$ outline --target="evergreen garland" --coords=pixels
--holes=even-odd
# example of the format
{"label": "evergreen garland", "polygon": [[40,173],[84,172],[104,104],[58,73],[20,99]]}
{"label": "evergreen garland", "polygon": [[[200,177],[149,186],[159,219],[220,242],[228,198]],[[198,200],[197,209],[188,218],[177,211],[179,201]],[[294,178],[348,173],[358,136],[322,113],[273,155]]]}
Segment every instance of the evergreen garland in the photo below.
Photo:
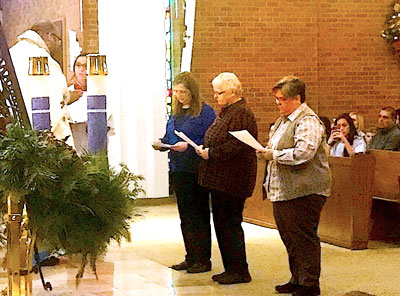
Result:
{"label": "evergreen garland", "polygon": [[[62,248],[69,254],[79,253],[83,255],[82,265],[77,275],[78,280],[82,276],[89,254],[93,271],[96,272],[95,266],[96,258],[106,251],[107,247],[112,240],[120,243],[123,238],[130,242],[129,223],[140,215],[135,209],[134,197],[143,191],[140,182],[144,178],[139,175],[134,175],[125,165],[121,165],[121,170],[117,172],[109,167],[106,157],[85,155],[81,158],[68,146],[64,142],[56,140],[50,133],[36,131],[22,128],[18,123],[8,125],[6,134],[0,137],[0,189],[5,197],[11,192],[17,192],[23,195],[27,210],[29,221],[28,226],[32,232],[36,233],[39,245],[45,246],[52,251]],[[3,214],[5,209],[5,203],[3,198]]]}

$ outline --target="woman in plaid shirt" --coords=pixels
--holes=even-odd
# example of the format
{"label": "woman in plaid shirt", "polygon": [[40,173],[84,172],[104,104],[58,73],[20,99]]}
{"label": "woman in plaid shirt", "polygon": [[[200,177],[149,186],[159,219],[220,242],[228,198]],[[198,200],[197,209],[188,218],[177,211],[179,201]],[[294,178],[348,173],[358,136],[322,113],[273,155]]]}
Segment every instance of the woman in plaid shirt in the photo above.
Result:
{"label": "woman in plaid shirt", "polygon": [[255,150],[233,137],[228,131],[248,130],[257,139],[257,125],[254,115],[242,97],[242,86],[236,75],[232,73],[220,73],[212,82],[214,90],[214,97],[222,110],[207,131],[205,135],[204,147],[200,147],[196,152],[203,158],[199,167],[199,184],[209,190],[211,194],[213,219],[219,247],[225,271],[211,278],[221,284],[233,284],[251,282],[246,256],[244,234],[241,224],[243,217],[243,209],[246,198],[252,195],[256,178],[256,157]]}

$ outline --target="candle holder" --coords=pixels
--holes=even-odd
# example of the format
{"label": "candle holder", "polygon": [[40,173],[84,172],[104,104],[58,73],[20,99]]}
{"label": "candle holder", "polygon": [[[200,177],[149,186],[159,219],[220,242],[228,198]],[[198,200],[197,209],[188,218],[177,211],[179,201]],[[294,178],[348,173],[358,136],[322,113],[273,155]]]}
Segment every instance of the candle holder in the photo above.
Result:
{"label": "candle holder", "polygon": [[107,149],[107,117],[106,102],[107,104],[106,95],[106,75],[108,74],[108,70],[106,62],[106,56],[102,55],[89,55],[87,58],[87,90],[88,94],[87,99],[88,129],[88,149],[91,154],[105,152]]}
{"label": "candle holder", "polygon": [[51,125],[50,116],[50,105],[49,92],[48,77],[50,73],[48,62],[48,57],[29,57],[29,68],[28,73],[30,77],[30,87],[32,96],[31,100],[32,118],[32,125],[34,129],[41,130],[50,130]]}

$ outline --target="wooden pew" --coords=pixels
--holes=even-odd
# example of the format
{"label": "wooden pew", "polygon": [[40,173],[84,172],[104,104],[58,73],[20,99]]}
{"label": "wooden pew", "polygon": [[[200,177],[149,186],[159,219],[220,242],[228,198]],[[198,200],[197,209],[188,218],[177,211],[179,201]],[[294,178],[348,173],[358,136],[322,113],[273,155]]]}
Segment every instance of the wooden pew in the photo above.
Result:
{"label": "wooden pew", "polygon": [[374,198],[386,200],[395,202],[400,203],[400,152],[393,151],[377,150],[370,150],[370,152],[376,159],[376,163],[375,174],[372,192]]}
{"label": "wooden pew", "polygon": [[[331,168],[333,180],[331,196],[327,200],[321,215],[319,230],[321,241],[352,249],[363,249],[367,248],[370,228],[370,217],[372,201],[372,186],[374,178],[375,164],[375,156],[368,154],[359,154],[352,158],[336,157],[329,156],[329,161]],[[246,201],[244,212],[244,221],[272,228],[276,227],[272,211],[272,203],[268,200],[262,201],[262,187],[265,165],[265,161],[259,160],[258,165],[258,171],[255,190],[252,197]]]}
{"label": "wooden pew", "polygon": [[371,216],[371,220],[372,227],[370,235],[370,239],[389,240],[389,241],[393,240],[398,241],[400,237],[400,178],[400,152],[379,150],[371,150],[370,152],[376,159],[376,165],[374,181],[372,189],[373,199],[373,203]]}

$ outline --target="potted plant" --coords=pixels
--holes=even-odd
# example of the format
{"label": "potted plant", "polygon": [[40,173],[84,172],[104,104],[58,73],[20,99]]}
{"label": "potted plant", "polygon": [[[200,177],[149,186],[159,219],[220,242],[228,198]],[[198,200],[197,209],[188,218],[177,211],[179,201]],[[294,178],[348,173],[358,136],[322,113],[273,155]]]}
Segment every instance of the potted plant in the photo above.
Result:
{"label": "potted plant", "polygon": [[53,250],[64,249],[67,254],[82,253],[82,264],[77,276],[77,284],[83,274],[85,266],[89,258],[92,269],[96,273],[96,259],[104,252],[111,241],[119,242],[123,239],[130,240],[130,233],[129,228],[131,220],[141,215],[136,210],[134,199],[143,190],[140,184],[143,177],[130,172],[126,166],[121,165],[121,169],[117,171],[109,167],[106,157],[86,155],[80,158],[74,150],[63,142],[55,139],[50,133],[32,130],[24,128],[17,123],[12,123],[7,126],[6,134],[0,136],[0,189],[3,195],[3,203],[0,203],[2,212],[7,212],[7,204],[4,197],[17,194],[26,209],[29,222],[26,226],[39,245],[45,245]]}

